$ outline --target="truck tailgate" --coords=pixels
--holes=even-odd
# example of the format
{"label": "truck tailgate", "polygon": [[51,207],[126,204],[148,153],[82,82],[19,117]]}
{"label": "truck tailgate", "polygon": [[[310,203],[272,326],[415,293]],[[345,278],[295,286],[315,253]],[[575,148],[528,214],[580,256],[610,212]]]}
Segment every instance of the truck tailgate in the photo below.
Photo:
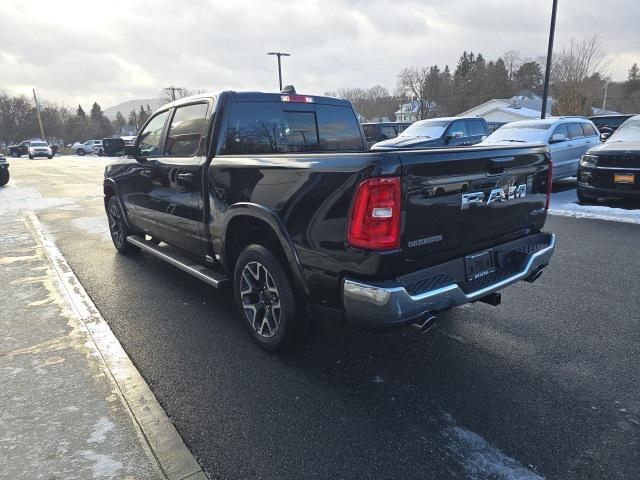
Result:
{"label": "truck tailgate", "polygon": [[415,259],[425,264],[425,257],[440,261],[451,255],[477,251],[493,241],[497,243],[522,236],[542,228],[546,215],[547,174],[550,164],[547,148],[542,146],[510,147],[497,147],[493,146],[442,150],[442,155],[438,155],[439,150],[406,152],[397,152],[402,163],[404,202],[402,248],[404,256],[407,260]]}

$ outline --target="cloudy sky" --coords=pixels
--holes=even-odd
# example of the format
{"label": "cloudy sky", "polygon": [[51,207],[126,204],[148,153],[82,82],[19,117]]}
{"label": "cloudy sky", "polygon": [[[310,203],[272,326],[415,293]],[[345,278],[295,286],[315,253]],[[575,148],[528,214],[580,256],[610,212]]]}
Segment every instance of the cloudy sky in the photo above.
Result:
{"label": "cloudy sky", "polygon": [[[507,50],[518,49],[524,56],[537,57],[545,52],[552,0],[299,0],[295,1],[279,0],[125,0],[3,0],[0,9],[0,90],[29,93],[34,86],[44,100],[71,105],[99,101],[104,108],[129,99],[157,97],[162,88],[170,84],[208,90],[232,89],[273,90],[278,86],[275,59],[265,53],[274,50],[292,52],[292,57],[283,59],[284,83],[293,83],[300,92],[318,94],[341,87],[383,85],[393,91],[397,71],[404,66],[439,64],[454,65],[463,49],[480,51],[488,58],[495,58]],[[609,74],[615,80],[623,80],[631,63],[640,61],[640,30],[637,26],[639,0],[559,0],[556,46],[560,47],[571,39],[595,33],[600,35],[609,60]]]}

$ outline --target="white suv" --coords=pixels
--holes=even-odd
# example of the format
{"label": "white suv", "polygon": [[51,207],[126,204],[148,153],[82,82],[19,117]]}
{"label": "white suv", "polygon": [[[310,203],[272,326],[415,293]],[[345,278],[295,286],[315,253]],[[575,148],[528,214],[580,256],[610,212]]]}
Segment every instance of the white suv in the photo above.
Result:
{"label": "white suv", "polygon": [[553,163],[553,180],[576,176],[579,162],[583,154],[592,147],[600,143],[598,131],[593,123],[584,117],[552,117],[547,119],[518,121],[506,124],[498,129],[486,138],[480,145],[495,144],[527,143],[548,145]]}
{"label": "white suv", "polygon": [[82,156],[94,153],[99,155],[103,155],[103,149],[102,140],[90,140],[83,143],[77,142],[72,145],[72,149],[77,155]]}

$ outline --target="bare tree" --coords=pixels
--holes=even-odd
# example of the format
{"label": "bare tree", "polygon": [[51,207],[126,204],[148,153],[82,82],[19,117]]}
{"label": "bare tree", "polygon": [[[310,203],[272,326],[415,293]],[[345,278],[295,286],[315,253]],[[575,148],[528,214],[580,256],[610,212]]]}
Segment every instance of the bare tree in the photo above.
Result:
{"label": "bare tree", "polygon": [[523,59],[519,51],[515,50],[510,50],[506,52],[501,56],[507,71],[508,77],[510,82],[514,80],[514,76],[517,71],[523,63]]}
{"label": "bare tree", "polygon": [[553,113],[557,115],[591,115],[591,109],[598,95],[605,77],[607,65],[600,37],[595,34],[578,41],[574,39],[558,53],[554,55],[551,76],[551,82],[556,102]]}
{"label": "bare tree", "polygon": [[418,102],[418,119],[422,119],[426,118],[428,112],[429,92],[429,69],[421,67],[406,67],[401,70],[397,76],[398,90]]}

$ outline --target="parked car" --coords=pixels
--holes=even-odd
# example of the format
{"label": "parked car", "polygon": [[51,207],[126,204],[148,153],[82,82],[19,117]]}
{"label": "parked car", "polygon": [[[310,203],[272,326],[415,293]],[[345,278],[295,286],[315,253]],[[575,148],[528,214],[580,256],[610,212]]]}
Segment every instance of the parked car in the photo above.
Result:
{"label": "parked car", "polygon": [[83,143],[77,142],[73,144],[71,148],[77,155],[82,156],[88,154],[92,154],[103,155],[104,152],[102,144],[102,140],[89,140]]}
{"label": "parked car", "polygon": [[596,127],[601,135],[601,140],[604,141],[613,133],[628,119],[634,116],[634,114],[617,114],[615,115],[602,115],[589,117]]}
{"label": "parked car", "polygon": [[8,183],[10,179],[9,164],[6,160],[5,156],[2,154],[0,154],[0,186],[4,186]]}
{"label": "parked car", "polygon": [[489,134],[487,123],[483,118],[443,117],[414,122],[395,138],[379,142],[371,146],[372,150],[393,149],[414,149],[461,146],[469,146],[478,143]]}
{"label": "parked car", "polygon": [[512,122],[501,127],[479,144],[493,146],[503,144],[524,143],[548,145],[553,163],[553,180],[576,176],[579,162],[582,155],[588,150],[599,143],[598,132],[592,122],[582,117],[558,117],[539,120],[528,120]]}
{"label": "parked car", "polygon": [[[369,151],[351,103],[344,99],[296,94],[287,88],[286,93],[226,92],[189,97],[163,106],[148,119],[131,148],[121,138],[105,144],[106,155],[128,153],[105,167],[104,203],[114,247],[125,255],[141,249],[215,287],[232,286],[240,317],[254,339],[266,350],[278,350],[304,337],[318,317],[342,319],[361,328],[384,330],[411,325],[423,331],[433,326],[437,314],[458,305],[480,300],[497,306],[500,300],[499,290],[519,280],[535,281],[548,263],[555,247],[554,235],[543,232],[550,195],[551,166],[547,147],[511,145],[488,148]],[[507,169],[487,175],[495,164]]]}
{"label": "parked car", "polygon": [[380,122],[376,123],[363,123],[362,125],[368,146],[371,146],[376,143],[385,140],[391,139],[396,137],[410,125],[410,123],[394,122]]}
{"label": "parked car", "polygon": [[579,201],[585,203],[594,200],[598,197],[607,196],[640,198],[640,114],[624,122],[606,141],[590,149],[581,159],[578,172],[578,178],[577,193]]}
{"label": "parked car", "polygon": [[50,159],[53,158],[53,151],[46,142],[39,140],[33,140],[29,141],[24,141],[19,144],[8,146],[9,152],[12,157],[18,158],[26,154],[31,160],[32,158],[45,156]]}

